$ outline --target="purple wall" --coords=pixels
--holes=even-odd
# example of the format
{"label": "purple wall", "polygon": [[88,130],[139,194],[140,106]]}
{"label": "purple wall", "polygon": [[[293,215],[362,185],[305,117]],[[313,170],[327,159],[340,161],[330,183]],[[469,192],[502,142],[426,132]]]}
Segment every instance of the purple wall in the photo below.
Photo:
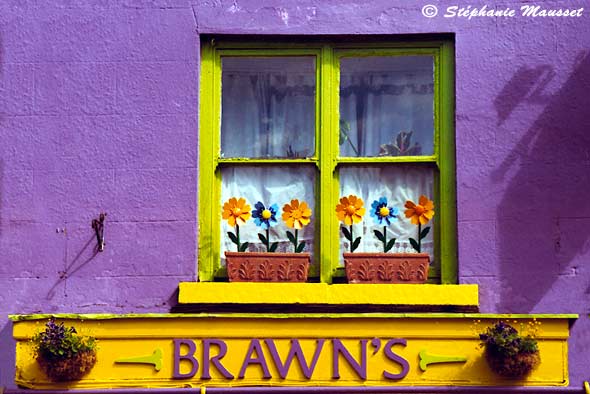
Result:
{"label": "purple wall", "polygon": [[[422,17],[421,8],[428,3],[439,5],[441,15],[450,2],[386,0],[367,2],[336,1],[174,0],[4,0],[0,5],[0,287],[0,385],[12,386],[14,357],[8,313],[62,312],[166,312],[174,302],[178,282],[195,279],[199,33],[264,34],[349,34],[456,33],[456,89],[457,180],[460,282],[479,284],[482,312],[581,313],[573,328],[570,349],[571,384],[579,387],[589,376],[585,365],[590,349],[590,198],[590,1],[538,1],[545,7],[585,8],[581,18],[466,18]],[[107,212],[107,251],[93,257],[94,236],[89,223],[101,211]],[[488,2],[488,8],[520,8],[521,1]],[[482,7],[485,3],[460,1],[454,4]]]}

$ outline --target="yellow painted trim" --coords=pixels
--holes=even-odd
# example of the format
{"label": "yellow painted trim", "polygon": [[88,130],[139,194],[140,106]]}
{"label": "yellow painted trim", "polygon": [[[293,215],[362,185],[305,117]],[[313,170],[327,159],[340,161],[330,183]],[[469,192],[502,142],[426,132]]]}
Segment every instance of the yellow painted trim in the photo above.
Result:
{"label": "yellow painted trim", "polygon": [[293,313],[289,314],[275,313],[143,313],[109,314],[54,313],[52,313],[54,314],[18,314],[8,315],[9,320],[14,322],[29,321],[41,321],[53,318],[64,320],[118,320],[133,319],[137,320],[150,319],[170,319],[189,318],[193,319],[206,318],[249,319],[346,319],[352,318],[365,319],[490,319],[518,319],[569,320],[579,319],[579,314],[500,314],[478,313],[321,313]]}
{"label": "yellow painted trim", "polygon": [[323,283],[238,283],[216,282],[180,282],[179,287],[179,304],[317,304],[340,305],[429,305],[478,306],[478,285],[473,284],[455,285],[395,285],[373,284],[352,285],[348,284],[330,285]]}

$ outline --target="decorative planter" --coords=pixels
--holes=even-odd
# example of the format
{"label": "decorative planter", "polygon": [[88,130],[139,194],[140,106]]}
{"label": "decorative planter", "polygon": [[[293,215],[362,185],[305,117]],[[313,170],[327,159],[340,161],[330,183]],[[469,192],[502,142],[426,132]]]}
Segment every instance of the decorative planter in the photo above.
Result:
{"label": "decorative planter", "polygon": [[430,260],[428,253],[344,253],[345,270],[349,283],[395,283],[416,284],[425,283],[428,278],[428,273]]}
{"label": "decorative planter", "polygon": [[229,252],[225,252],[227,270],[229,281],[238,282],[306,282],[311,258],[309,253],[271,253],[239,252]]}
{"label": "decorative planter", "polygon": [[539,365],[540,361],[540,354],[538,351],[533,353],[519,353],[514,356],[510,356],[494,353],[496,352],[491,351],[486,347],[484,354],[487,362],[492,370],[499,375],[511,378],[523,378]]}
{"label": "decorative planter", "polygon": [[62,381],[69,381],[78,380],[92,369],[96,362],[96,353],[95,349],[90,351],[80,351],[70,358],[53,360],[48,360],[40,355],[37,357],[37,361],[41,368],[51,380],[59,382]]}

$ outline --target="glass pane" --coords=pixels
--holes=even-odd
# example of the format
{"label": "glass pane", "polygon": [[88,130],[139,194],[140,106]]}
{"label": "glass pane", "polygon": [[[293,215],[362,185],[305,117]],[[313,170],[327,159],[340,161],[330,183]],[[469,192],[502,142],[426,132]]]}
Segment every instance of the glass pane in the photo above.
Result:
{"label": "glass pane", "polygon": [[341,59],[340,94],[340,156],[346,157],[403,156],[433,155],[434,120],[433,114],[434,80],[433,56],[375,57],[346,57]]}
{"label": "glass pane", "polygon": [[[362,236],[360,245],[356,251],[361,252],[383,252],[383,244],[375,236],[373,230],[382,230],[384,226],[377,223],[370,213],[372,202],[386,196],[388,203],[388,207],[396,207],[399,211],[398,219],[391,222],[387,229],[388,239],[396,238],[396,244],[391,252],[413,251],[409,242],[410,237],[417,239],[417,226],[413,224],[404,215],[406,201],[410,200],[416,203],[422,194],[433,200],[433,191],[434,173],[432,168],[426,166],[406,165],[387,166],[349,166],[341,168],[339,173],[340,183],[340,196],[348,196],[352,194],[362,198],[366,211],[361,223],[353,224],[354,237]],[[431,233],[422,242],[422,251],[431,255],[431,262],[434,262],[434,233],[431,228]],[[340,252],[348,252],[350,247],[349,242],[341,235]],[[433,225],[439,207],[435,207],[435,215],[433,219],[427,226]]]}
{"label": "glass pane", "polygon": [[315,57],[306,56],[302,57],[222,57],[221,157],[283,158],[312,157],[315,152],[315,100],[316,88]]}
{"label": "glass pane", "polygon": [[[293,252],[293,245],[287,238],[286,231],[295,232],[286,226],[282,219],[283,205],[290,203],[292,199],[297,199],[301,202],[305,201],[312,210],[311,222],[300,231],[298,235],[299,241],[306,241],[304,252],[311,252],[313,265],[314,235],[315,224],[318,212],[315,207],[315,189],[316,169],[312,166],[237,166],[222,168],[222,197],[221,206],[232,197],[244,197],[250,208],[250,212],[255,209],[255,205],[259,200],[267,207],[277,203],[278,209],[276,216],[278,224],[270,227],[270,242],[280,242],[277,251],[282,252]],[[240,242],[250,242],[249,251],[265,252],[266,248],[258,238],[258,233],[265,234],[265,230],[255,224],[254,218],[250,217],[246,224],[240,227]],[[226,220],[222,220],[221,229],[221,250],[222,264],[225,265],[224,251],[236,251],[236,245],[232,243],[227,234],[228,231],[235,231]]]}

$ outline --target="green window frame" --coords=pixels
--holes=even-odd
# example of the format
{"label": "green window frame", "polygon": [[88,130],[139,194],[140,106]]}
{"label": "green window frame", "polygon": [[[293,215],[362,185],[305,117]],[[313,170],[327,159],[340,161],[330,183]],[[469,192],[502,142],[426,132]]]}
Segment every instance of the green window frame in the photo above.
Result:
{"label": "green window frame", "polygon": [[[343,275],[343,269],[339,265],[339,225],[334,210],[339,198],[338,168],[342,165],[369,164],[411,163],[434,166],[434,199],[437,209],[437,220],[433,228],[436,260],[440,262],[440,269],[431,269],[429,283],[457,284],[456,207],[454,117],[454,47],[452,42],[447,40],[361,43],[320,42],[250,43],[236,41],[218,41],[212,39],[201,42],[199,133],[198,246],[198,264],[199,282],[213,281],[226,275],[220,264],[221,182],[220,167],[224,165],[314,164],[318,170],[316,211],[314,215],[319,219],[315,232],[320,246],[314,251],[319,271],[311,271],[310,275],[325,283],[332,283],[333,279]],[[221,58],[224,56],[314,56],[316,60],[316,87],[315,152],[313,157],[289,159],[220,158],[221,90]],[[366,157],[339,157],[339,94],[340,58],[351,56],[402,56],[406,55],[431,55],[434,62],[434,143],[433,154],[428,156]]]}

